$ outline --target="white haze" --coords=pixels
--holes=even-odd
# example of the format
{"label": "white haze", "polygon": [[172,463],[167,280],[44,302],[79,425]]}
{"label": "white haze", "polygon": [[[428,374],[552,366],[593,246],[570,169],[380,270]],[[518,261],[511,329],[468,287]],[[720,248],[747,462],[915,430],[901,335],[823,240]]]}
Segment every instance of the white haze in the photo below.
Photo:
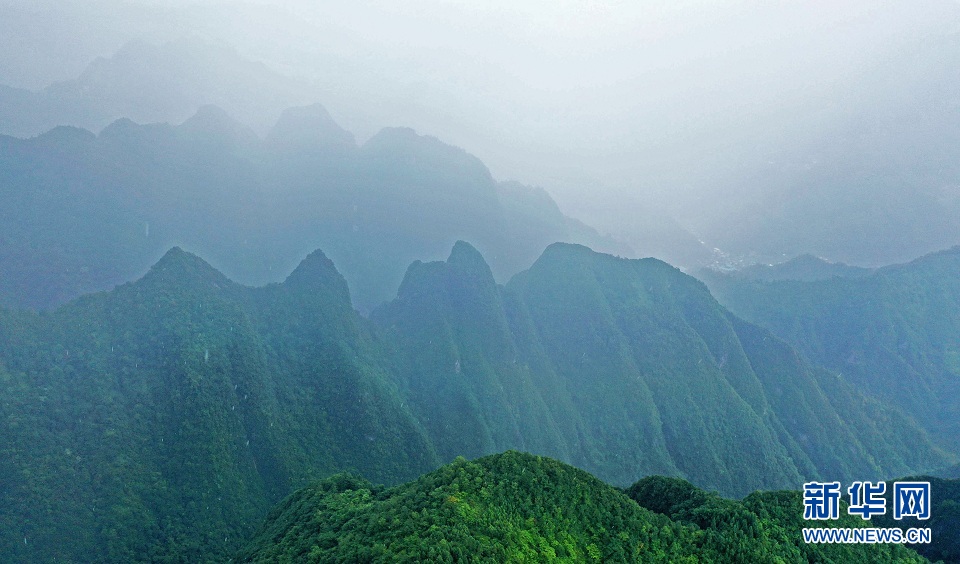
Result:
{"label": "white haze", "polygon": [[[661,208],[694,229],[708,229],[710,214],[738,204],[753,188],[730,192],[730,182],[719,182],[760,157],[766,144],[782,144],[781,130],[813,140],[826,133],[863,87],[856,77],[883,68],[884,61],[929,40],[958,32],[960,7],[949,0],[763,1],[673,1],[599,2],[560,0],[471,2],[438,0],[319,2],[144,1],[0,2],[5,16],[0,24],[0,83],[36,89],[77,75],[93,57],[109,55],[131,38],[159,42],[189,35],[226,44],[284,74],[307,79],[317,86],[318,100],[362,142],[383,126],[404,125],[462,147],[481,158],[498,178],[545,186],[567,212],[611,231],[630,223],[630,216]],[[731,147],[756,147],[756,151],[724,153]]]}

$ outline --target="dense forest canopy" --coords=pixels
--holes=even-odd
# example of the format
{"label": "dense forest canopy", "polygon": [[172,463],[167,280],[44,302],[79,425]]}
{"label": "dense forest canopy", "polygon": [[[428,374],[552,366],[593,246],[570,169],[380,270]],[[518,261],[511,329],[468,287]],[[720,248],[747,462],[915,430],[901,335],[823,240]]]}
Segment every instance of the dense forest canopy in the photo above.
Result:
{"label": "dense forest canopy", "polygon": [[[514,562],[729,562],[924,562],[923,557],[900,545],[819,545],[801,543],[802,501],[798,491],[759,492],[739,501],[724,499],[680,479],[656,477],[641,480],[624,491],[605,484],[585,472],[550,459],[514,452],[468,461],[461,458],[413,482],[386,489],[347,475],[339,475],[297,491],[272,511],[262,529],[238,555],[241,562],[303,561],[308,562],[390,561],[407,562],[509,561]],[[860,519],[848,515],[833,525],[851,528],[869,526]]]}

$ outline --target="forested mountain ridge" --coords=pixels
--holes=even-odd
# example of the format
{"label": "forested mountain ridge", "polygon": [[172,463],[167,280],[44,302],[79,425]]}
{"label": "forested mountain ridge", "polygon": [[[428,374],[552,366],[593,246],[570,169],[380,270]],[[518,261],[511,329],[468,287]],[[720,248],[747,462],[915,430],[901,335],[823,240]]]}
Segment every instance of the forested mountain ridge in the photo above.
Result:
{"label": "forested mountain ridge", "polygon": [[[655,259],[629,260],[596,253],[583,246],[552,244],[530,269],[517,275],[504,287],[498,289],[480,253],[465,243],[457,243],[446,263],[413,263],[396,299],[372,314],[392,352],[398,384],[435,441],[442,458],[518,447],[554,454],[613,483],[626,484],[647,473],[680,474],[706,487],[741,495],[758,488],[786,487],[811,476],[900,475],[912,467],[934,468],[949,456],[934,448],[907,416],[866,398],[836,376],[803,360],[794,350],[765,331],[734,317],[715,301],[702,283]],[[461,441],[464,435],[477,439],[472,446]]]}
{"label": "forested mountain ridge", "polygon": [[878,269],[868,276],[807,281],[753,281],[707,271],[700,274],[720,301],[737,314],[768,329],[791,344],[814,362],[842,374],[844,379],[859,388],[863,393],[901,407],[930,432],[939,442],[955,452],[960,448],[960,320],[960,246],[906,263]]}
{"label": "forested mountain ridge", "polygon": [[[589,474],[555,460],[513,451],[469,461],[461,458],[413,482],[386,489],[354,477],[340,474],[294,493],[271,511],[263,527],[238,555],[240,562],[300,561],[305,562],[454,562],[458,561],[691,562],[751,563],[756,562],[925,562],[916,552],[898,545],[803,544],[801,533],[803,508],[799,491],[757,492],[741,502],[719,498],[679,479],[656,477],[641,480],[624,492],[608,485]],[[867,527],[861,519],[847,515],[832,526]]]}
{"label": "forested mountain ridge", "polygon": [[413,263],[408,270],[396,300],[373,311],[372,318],[389,345],[398,383],[434,440],[443,459],[451,459],[457,456],[479,456],[514,446],[570,459],[569,439],[577,434],[569,426],[575,412],[569,402],[551,405],[556,398],[544,397],[543,375],[534,368],[518,362],[522,349],[515,341],[502,294],[481,254],[467,243],[457,242],[446,262]]}
{"label": "forested mountain ridge", "polygon": [[478,455],[518,447],[553,454],[622,486],[652,472],[679,475],[727,494],[741,495],[758,488],[793,487],[809,478],[860,479],[886,477],[955,464],[955,458],[937,449],[909,419],[859,394],[832,374],[812,366],[772,335],[725,312],[700,282],[657,260],[623,260],[575,245],[553,244],[530,269],[499,287],[479,251],[459,241],[446,262],[413,263],[396,299],[366,320],[353,310],[346,282],[323,252],[310,253],[283,283],[254,288],[238,285],[196,256],[174,247],[141,280],[72,301],[52,312],[0,311],[0,555],[9,560],[221,560],[248,537],[271,503],[307,481],[347,470],[390,485],[415,477],[460,453]]}
{"label": "forested mountain ridge", "polygon": [[[593,433],[619,429],[602,421],[618,408],[629,414],[636,404],[628,399],[632,393],[652,400],[670,457],[683,474],[691,480],[730,493],[775,487],[795,469],[801,475],[863,473],[872,474],[888,464],[899,464],[904,453],[928,457],[911,446],[926,442],[904,418],[876,403],[862,402],[858,393],[836,382],[833,375],[808,364],[786,345],[761,330],[730,315],[712,297],[701,283],[657,259],[629,260],[604,255],[576,245],[555,244],[529,270],[514,277],[505,289],[518,294],[554,367],[572,393],[577,406],[596,416]],[[605,453],[631,452],[629,435],[617,437],[604,449],[587,457],[604,459]],[[870,421],[878,415],[903,423],[899,429],[877,429]],[[619,484],[628,481],[597,470],[599,476]],[[592,375],[605,374],[603,382]]]}
{"label": "forested mountain ridge", "polygon": [[404,128],[384,129],[361,147],[318,104],[286,110],[263,140],[216,106],[204,106],[180,125],[138,125],[127,119],[118,120],[96,135],[82,129],[59,127],[32,139],[0,138],[0,272],[0,303],[10,307],[50,308],[87,292],[104,290],[141,275],[171,246],[189,247],[218,264],[232,278],[252,285],[274,282],[314,248],[325,248],[349,282],[356,306],[365,312],[393,297],[408,264],[417,259],[442,257],[457,239],[473,240],[489,257],[495,273],[501,281],[530,264],[548,244],[559,240],[584,243],[608,250],[619,249],[615,242],[562,214],[545,190],[496,181],[481,161],[462,150]]}
{"label": "forested mountain ridge", "polygon": [[415,421],[370,349],[375,346],[350,304],[345,282],[321,253],[309,256],[285,283],[252,289],[234,284],[197,257],[174,248],[140,281],[79,299],[48,314],[2,311],[0,322],[0,449],[6,470],[0,478],[0,553],[5,561],[223,561],[253,529],[271,504],[305,481],[347,469],[393,484],[436,467],[440,463],[421,426]]}

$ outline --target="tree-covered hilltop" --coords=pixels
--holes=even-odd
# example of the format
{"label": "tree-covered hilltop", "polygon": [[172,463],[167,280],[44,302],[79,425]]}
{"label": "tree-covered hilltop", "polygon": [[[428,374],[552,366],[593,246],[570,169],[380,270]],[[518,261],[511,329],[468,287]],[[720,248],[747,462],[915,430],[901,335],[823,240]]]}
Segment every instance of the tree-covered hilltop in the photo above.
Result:
{"label": "tree-covered hilltop", "polygon": [[490,258],[495,273],[502,281],[527,266],[553,241],[574,241],[613,251],[615,243],[563,214],[544,190],[495,180],[482,162],[465,151],[405,128],[386,128],[361,146],[318,105],[287,109],[263,139],[216,106],[204,106],[179,125],[155,124],[139,125],[128,119],[117,120],[96,134],[82,129],[61,126],[29,140],[0,136],[0,290],[0,305],[40,309],[54,307],[85,293],[104,290],[142,275],[171,246],[190,248],[222,268],[230,278],[254,285],[275,282],[314,249],[323,248],[349,282],[357,307],[366,312],[393,297],[407,267],[414,259],[440,259],[457,239],[473,240]]}
{"label": "tree-covered hilltop", "polygon": [[881,268],[868,276],[807,281],[788,280],[760,281],[708,272],[700,273],[720,302],[742,317],[766,328],[795,347],[812,361],[835,371],[864,394],[901,408],[923,426],[938,442],[954,452],[960,452],[960,246],[949,250],[931,254],[906,264]]}
{"label": "tree-covered hilltop", "polygon": [[813,477],[877,479],[911,472],[910,468],[935,468],[952,458],[932,447],[925,435],[904,415],[864,396],[832,374],[805,361],[795,351],[769,333],[730,314],[713,299],[703,284],[658,260],[624,260],[575,245],[553,244],[530,269],[517,275],[504,287],[498,289],[480,253],[465,243],[458,243],[446,262],[412,264],[396,300],[372,314],[392,353],[398,384],[434,441],[441,457],[475,456],[516,447],[556,456],[621,486],[647,474],[679,475],[730,495],[742,495],[759,488],[787,488]]}
{"label": "tree-covered hilltop", "polygon": [[72,561],[223,561],[254,528],[271,505],[308,480],[348,469],[390,484],[410,479],[439,465],[431,444],[384,371],[363,321],[351,308],[345,282],[322,253],[312,253],[284,283],[255,289],[238,286],[195,256],[174,248],[140,281],[77,300],[49,314],[0,311],[0,517],[0,559],[9,562]]}
{"label": "tree-covered hilltop", "polygon": [[[924,562],[915,552],[897,545],[805,545],[801,535],[803,508],[799,492],[766,492],[753,494],[741,502],[724,499],[677,479],[647,478],[625,492],[604,483],[585,472],[552,459],[512,451],[470,461],[461,458],[413,482],[386,489],[347,475],[338,475],[308,486],[274,507],[260,531],[238,555],[240,562],[699,562],[749,563],[760,562]],[[866,527],[861,519],[848,516],[824,526]]]}

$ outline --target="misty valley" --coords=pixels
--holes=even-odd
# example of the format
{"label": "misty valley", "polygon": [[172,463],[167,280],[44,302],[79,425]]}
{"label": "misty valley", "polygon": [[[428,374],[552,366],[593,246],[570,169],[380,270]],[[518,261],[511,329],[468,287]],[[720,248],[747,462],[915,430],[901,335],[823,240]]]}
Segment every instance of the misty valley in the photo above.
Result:
{"label": "misty valley", "polygon": [[[27,55],[0,40],[0,187],[0,562],[960,562],[960,157],[954,80],[942,76],[960,56],[957,6],[925,0],[914,18],[890,24],[911,7],[841,14],[872,33],[909,25],[918,42],[829,82],[841,93],[823,102],[812,85],[809,101],[771,110],[762,93],[741,94],[756,114],[744,119],[705,59],[682,60],[683,49],[637,75],[662,88],[642,100],[653,108],[644,122],[614,97],[561,85],[539,86],[545,114],[491,113],[499,83],[462,93],[503,70],[494,63],[466,79],[431,47],[432,64],[405,51],[424,39],[411,33],[387,65],[375,55],[385,46],[352,32],[349,8],[331,25],[307,4],[220,3],[103,2],[84,10],[52,2],[41,9],[0,2],[11,18],[0,31],[24,44],[55,17],[68,47],[38,41],[34,75]],[[847,532],[918,530],[930,536],[919,542],[810,542],[810,527]],[[607,5],[562,20],[620,35]],[[559,149],[539,135],[565,138],[564,120],[586,120],[597,129]],[[352,49],[313,52],[276,30],[350,44]],[[709,104],[680,88],[682,69],[701,74]],[[502,8],[477,8],[470,25],[497,27]],[[612,122],[594,107],[555,112],[566,97],[610,108]],[[551,33],[582,39],[586,61],[594,35],[562,25]],[[723,16],[716,25],[733,39],[748,16]],[[423,0],[427,20],[466,9]],[[910,69],[912,82],[889,87],[886,69]],[[500,173],[527,165],[534,182],[509,181]],[[516,21],[569,7],[506,11]],[[897,492],[926,483],[924,501],[909,502]],[[713,13],[697,2],[658,15]],[[217,34],[228,28],[245,38],[236,50]],[[78,40],[73,25],[103,31],[103,37]],[[579,187],[540,185],[554,173]],[[432,107],[438,92],[464,104]],[[295,64],[301,58],[317,66],[320,79]],[[596,79],[596,90],[633,84]],[[353,52],[367,52],[369,67],[354,65]],[[104,54],[81,63],[98,40]],[[466,150],[432,133],[448,130]],[[835,517],[816,516],[832,498]],[[657,138],[632,145],[619,135]],[[343,115],[363,134],[340,126]]]}

